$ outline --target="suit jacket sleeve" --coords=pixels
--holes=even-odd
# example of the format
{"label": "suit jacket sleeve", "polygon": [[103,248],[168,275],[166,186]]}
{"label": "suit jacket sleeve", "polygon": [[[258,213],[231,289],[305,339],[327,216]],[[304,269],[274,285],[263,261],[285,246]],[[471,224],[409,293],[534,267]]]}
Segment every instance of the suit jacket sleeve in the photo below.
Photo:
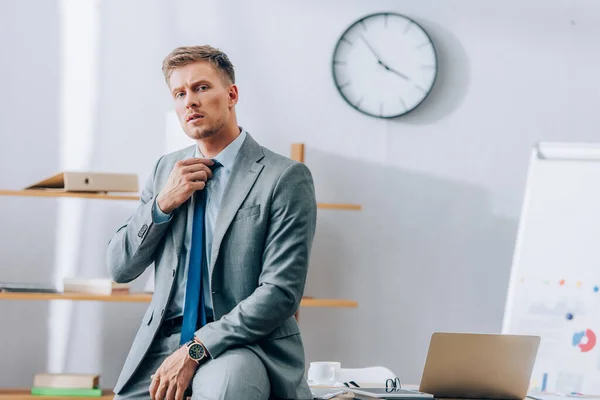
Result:
{"label": "suit jacket sleeve", "polygon": [[230,347],[253,343],[267,335],[294,315],[298,308],[303,294],[311,249],[315,231],[317,211],[313,180],[309,170],[303,163],[292,163],[281,175],[273,191],[268,230],[263,255],[263,264],[257,289],[247,298],[242,301],[231,311],[218,320],[199,329],[195,335],[206,347],[211,357],[216,358]]}
{"label": "suit jacket sleeve", "polygon": [[133,215],[118,229],[109,242],[107,252],[107,261],[109,273],[115,282],[129,282],[141,275],[144,271],[154,260],[155,251],[169,225],[170,219],[159,223],[154,223],[153,216],[157,214],[154,209],[156,205],[156,193],[154,193],[154,182],[158,166],[162,158],[156,164],[153,173],[147,181],[142,192],[139,206]]}

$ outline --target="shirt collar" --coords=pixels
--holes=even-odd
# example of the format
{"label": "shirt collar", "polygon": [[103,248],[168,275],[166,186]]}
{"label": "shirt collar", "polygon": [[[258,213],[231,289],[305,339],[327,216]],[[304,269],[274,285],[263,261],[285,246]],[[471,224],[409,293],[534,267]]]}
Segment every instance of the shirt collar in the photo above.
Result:
{"label": "shirt collar", "polygon": [[[214,158],[222,164],[223,168],[229,172],[231,172],[235,162],[238,153],[247,135],[246,131],[240,127],[241,131],[240,135],[218,154]],[[195,151],[195,157],[201,158],[203,156],[197,145]]]}

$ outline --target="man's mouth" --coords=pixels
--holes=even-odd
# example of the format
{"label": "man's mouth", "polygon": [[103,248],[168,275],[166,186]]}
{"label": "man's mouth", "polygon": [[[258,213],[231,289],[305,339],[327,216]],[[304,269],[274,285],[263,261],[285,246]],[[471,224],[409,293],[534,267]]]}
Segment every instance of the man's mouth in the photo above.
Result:
{"label": "man's mouth", "polygon": [[193,121],[195,120],[204,118],[204,116],[200,114],[193,114],[187,117],[187,122]]}

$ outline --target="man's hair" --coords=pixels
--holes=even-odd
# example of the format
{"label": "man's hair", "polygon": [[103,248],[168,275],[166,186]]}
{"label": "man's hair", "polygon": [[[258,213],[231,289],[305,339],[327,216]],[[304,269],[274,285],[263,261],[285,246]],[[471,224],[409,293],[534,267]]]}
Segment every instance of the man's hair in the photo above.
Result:
{"label": "man's hair", "polygon": [[165,78],[168,84],[172,72],[175,68],[182,67],[191,63],[199,61],[207,61],[230,83],[235,83],[235,74],[233,65],[225,53],[208,45],[201,46],[185,46],[176,48],[163,60],[162,69]]}

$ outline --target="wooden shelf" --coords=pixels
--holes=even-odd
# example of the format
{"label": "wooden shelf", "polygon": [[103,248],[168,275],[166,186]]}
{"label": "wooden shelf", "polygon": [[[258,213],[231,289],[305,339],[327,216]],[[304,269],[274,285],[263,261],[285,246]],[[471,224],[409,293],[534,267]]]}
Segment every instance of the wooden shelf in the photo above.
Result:
{"label": "wooden shelf", "polygon": [[139,196],[137,195],[114,194],[102,193],[69,192],[62,192],[39,190],[0,190],[0,196],[18,196],[41,197],[61,197],[80,198],[93,199],[116,200],[139,200]]}
{"label": "wooden shelf", "polygon": [[36,300],[40,301],[51,300],[62,300],[85,301],[118,302],[123,302],[146,303],[151,301],[152,295],[149,293],[142,293],[120,294],[106,295],[83,293],[46,293],[4,292],[0,292],[0,300]]}
{"label": "wooden shelf", "polygon": [[359,211],[362,209],[362,205],[352,204],[347,204],[327,203],[317,203],[317,207],[321,209],[327,209],[346,210]]}
{"label": "wooden shelf", "polygon": [[[111,295],[105,295],[82,293],[34,293],[12,292],[0,292],[0,300],[35,300],[40,301],[55,300],[90,301],[113,302],[128,302],[139,303],[150,302],[152,294],[148,293],[117,294]],[[301,307],[345,308],[355,308],[359,305],[356,301],[341,299],[328,299],[309,297],[304,297],[301,302]]]}
{"label": "wooden shelf", "polygon": [[[92,199],[115,200],[133,200],[137,201],[140,199],[138,195],[115,194],[105,193],[94,193],[72,192],[57,192],[41,190],[0,190],[0,196],[14,196],[37,197],[58,197],[79,198]],[[317,207],[323,209],[352,210],[361,210],[361,205],[349,204],[325,203],[317,203]]]}
{"label": "wooden shelf", "polygon": [[82,400],[89,400],[93,399],[98,400],[106,400],[113,399],[114,395],[113,391],[109,389],[105,390],[104,389],[101,397],[84,397],[62,396],[35,396],[31,394],[31,389],[24,388],[20,389],[0,389],[0,400],[30,400],[34,399],[55,400],[71,400],[75,399]]}
{"label": "wooden shelf", "polygon": [[316,307],[339,308],[354,308],[358,307],[358,302],[352,300],[340,299],[331,299],[308,297],[303,297],[301,301],[301,307]]}

